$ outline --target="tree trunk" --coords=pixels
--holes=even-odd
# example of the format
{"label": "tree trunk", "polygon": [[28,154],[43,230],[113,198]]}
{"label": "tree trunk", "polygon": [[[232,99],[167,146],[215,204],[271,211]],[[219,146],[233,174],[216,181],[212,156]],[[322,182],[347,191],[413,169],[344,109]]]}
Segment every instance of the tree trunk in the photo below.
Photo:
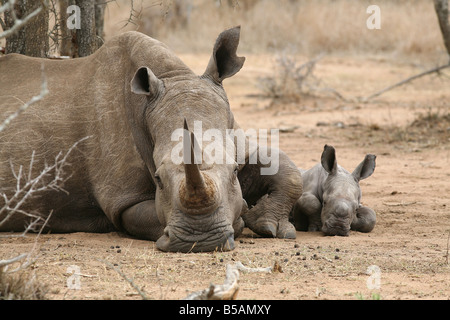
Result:
{"label": "tree trunk", "polygon": [[81,28],[76,30],[76,37],[78,45],[78,56],[81,57],[87,56],[93,53],[97,49],[95,21],[95,1],[87,0],[76,0],[76,5],[79,6],[81,15]]}
{"label": "tree trunk", "polygon": [[69,18],[69,13],[67,12],[67,8],[72,5],[75,5],[75,0],[59,0],[59,6],[60,28],[61,44],[59,50],[61,56],[67,56],[75,59],[78,55],[78,45],[76,39],[76,29],[69,29],[67,26],[67,22]]}
{"label": "tree trunk", "polygon": [[104,41],[105,34],[104,29],[104,14],[106,6],[106,2],[103,0],[96,0],[95,9],[95,21],[96,33],[97,49],[101,47],[103,45]]}
{"label": "tree trunk", "polygon": [[449,17],[448,0],[434,0],[434,4],[436,13],[438,18],[439,24],[443,38],[444,44],[446,48],[447,52],[449,56],[449,64],[450,62],[450,30]]}
{"label": "tree trunk", "polygon": [[[61,37],[61,41],[60,54],[63,56],[68,56],[72,58],[83,57],[90,55],[103,45],[104,32],[103,28],[104,20],[103,20],[106,4],[105,0],[60,0],[59,2]],[[71,29],[67,28],[67,22],[70,15],[75,14],[71,12],[67,13],[67,8],[72,5],[77,5],[80,9],[80,17],[76,17],[80,19],[80,29]]]}
{"label": "tree trunk", "polygon": [[[6,53],[18,53],[30,56],[39,57],[46,57],[48,53],[49,47],[48,27],[49,15],[47,8],[44,8],[38,15],[34,17],[15,33],[6,38],[6,44],[5,49]],[[41,2],[30,0],[18,0],[14,7],[16,18],[22,20],[37,8],[38,6],[42,6]],[[11,11],[5,11],[4,16],[4,21],[7,29],[12,28],[15,22],[14,16]],[[7,2],[3,0],[2,3]]]}

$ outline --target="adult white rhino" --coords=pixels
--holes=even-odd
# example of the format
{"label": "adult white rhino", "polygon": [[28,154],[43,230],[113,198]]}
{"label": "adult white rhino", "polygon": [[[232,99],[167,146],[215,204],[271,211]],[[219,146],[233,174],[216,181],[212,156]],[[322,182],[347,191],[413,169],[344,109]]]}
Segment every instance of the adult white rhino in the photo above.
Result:
{"label": "adult white rhino", "polygon": [[[295,230],[288,220],[289,211],[301,194],[301,177],[295,165],[281,151],[277,160],[278,172],[272,175],[260,175],[260,168],[267,165],[260,162],[249,164],[250,151],[246,153],[245,163],[201,164],[188,161],[176,164],[170,156],[176,142],[170,136],[179,127],[192,128],[195,121],[201,121],[203,130],[216,129],[225,134],[227,129],[238,129],[221,82],[239,71],[246,59],[236,55],[241,28],[235,27],[221,33],[216,41],[211,58],[204,74],[200,76],[196,75],[162,43],[138,32],[127,32],[114,37],[89,57],[63,61],[34,58],[13,54],[0,57],[0,100],[1,114],[6,117],[40,91],[43,72],[46,76],[49,93],[40,101],[31,106],[0,133],[0,192],[7,196],[0,200],[0,209],[6,198],[10,199],[16,190],[19,166],[32,177],[38,175],[46,163],[52,163],[58,153],[67,151],[78,141],[66,160],[63,192],[59,189],[47,189],[21,205],[21,211],[7,217],[7,209],[0,213],[0,231],[21,231],[30,218],[20,212],[35,212],[45,216],[53,211],[46,228],[52,232],[105,232],[120,230],[139,238],[157,241],[157,248],[166,251],[195,251],[230,250],[234,248],[234,238],[240,234],[245,224],[254,231],[264,236],[294,238]],[[193,134],[187,133],[188,140],[196,141]]]}

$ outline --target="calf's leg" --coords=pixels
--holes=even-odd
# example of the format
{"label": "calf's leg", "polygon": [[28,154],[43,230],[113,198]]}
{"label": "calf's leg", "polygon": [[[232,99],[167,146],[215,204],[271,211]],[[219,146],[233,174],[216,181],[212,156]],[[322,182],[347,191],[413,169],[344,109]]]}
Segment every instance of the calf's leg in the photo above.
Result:
{"label": "calf's leg", "polygon": [[297,201],[293,208],[293,212],[294,224],[297,230],[302,231],[320,231],[322,226],[321,219],[321,213],[322,207],[321,203],[316,196],[309,192],[305,192]]}

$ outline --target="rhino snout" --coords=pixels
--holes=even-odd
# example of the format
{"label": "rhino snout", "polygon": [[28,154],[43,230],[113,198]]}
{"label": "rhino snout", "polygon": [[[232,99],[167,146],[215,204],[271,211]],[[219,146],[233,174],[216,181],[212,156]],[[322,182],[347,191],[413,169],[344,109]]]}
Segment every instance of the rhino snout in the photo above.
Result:
{"label": "rhino snout", "polygon": [[157,240],[156,245],[158,249],[168,252],[200,252],[223,251],[229,251],[235,248],[234,236],[242,230],[233,229],[241,226],[239,223],[233,223],[228,219],[226,214],[227,210],[223,207],[219,207],[212,213],[208,213],[201,215],[196,215],[188,214],[178,210],[172,214],[172,218],[170,222],[164,229],[163,235]]}
{"label": "rhino snout", "polygon": [[325,235],[330,236],[349,236],[350,228],[351,227],[346,227],[348,226],[334,224],[333,226],[329,226],[326,222],[322,227],[322,231],[323,231]]}
{"label": "rhino snout", "polygon": [[349,234],[352,219],[354,215],[354,210],[353,205],[351,202],[344,200],[333,200],[323,206],[322,217],[323,224],[322,226],[322,230],[326,235],[335,236],[335,235],[342,236],[348,236]]}
{"label": "rhino snout", "polygon": [[163,235],[157,240],[156,245],[159,250],[167,252],[180,252],[184,253],[193,252],[197,252],[226,251],[232,251],[235,247],[234,232],[226,232],[222,234],[217,234],[207,238],[196,241],[192,238],[188,237],[183,237],[183,235],[176,232],[169,227],[166,227]]}

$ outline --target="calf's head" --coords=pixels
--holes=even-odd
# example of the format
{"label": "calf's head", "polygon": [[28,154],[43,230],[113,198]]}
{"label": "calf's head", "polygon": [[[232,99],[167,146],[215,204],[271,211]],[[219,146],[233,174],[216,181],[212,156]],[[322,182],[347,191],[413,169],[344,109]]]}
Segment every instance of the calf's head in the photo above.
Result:
{"label": "calf's head", "polygon": [[350,173],[337,164],[335,149],[331,146],[325,145],[321,160],[323,168],[329,173],[323,186],[322,205],[321,217],[322,225],[322,231],[327,235],[333,235],[348,236],[350,229],[355,229],[355,226],[364,229],[364,220],[358,218],[357,213],[360,208],[361,190],[359,185],[359,181],[368,177],[374,172],[376,155],[367,154],[364,159],[356,168],[352,173]]}
{"label": "calf's head", "polygon": [[[224,161],[220,163],[209,162],[202,151],[211,143],[225,145],[225,141],[208,141],[202,137],[205,131],[213,129],[222,134],[225,140],[227,129],[232,129],[234,121],[226,95],[222,85],[222,80],[235,74],[243,66],[244,58],[235,56],[239,40],[239,27],[222,32],[216,41],[212,56],[204,74],[200,77],[181,67],[166,73],[172,76],[158,78],[149,67],[140,67],[131,81],[131,93],[145,97],[140,114],[133,116],[139,129],[134,131],[135,140],[141,141],[137,147],[152,176],[156,189],[155,201],[158,218],[164,229],[164,233],[157,241],[156,246],[162,251],[189,252],[224,250],[232,250],[234,246],[234,238],[242,231],[244,223],[240,217],[241,211],[246,209],[237,177],[237,162]],[[172,139],[176,130],[183,130],[181,148],[180,141]],[[182,154],[182,161],[174,161],[174,155]],[[195,130],[195,123],[201,123],[201,130]],[[233,160],[235,155],[229,155]]]}

